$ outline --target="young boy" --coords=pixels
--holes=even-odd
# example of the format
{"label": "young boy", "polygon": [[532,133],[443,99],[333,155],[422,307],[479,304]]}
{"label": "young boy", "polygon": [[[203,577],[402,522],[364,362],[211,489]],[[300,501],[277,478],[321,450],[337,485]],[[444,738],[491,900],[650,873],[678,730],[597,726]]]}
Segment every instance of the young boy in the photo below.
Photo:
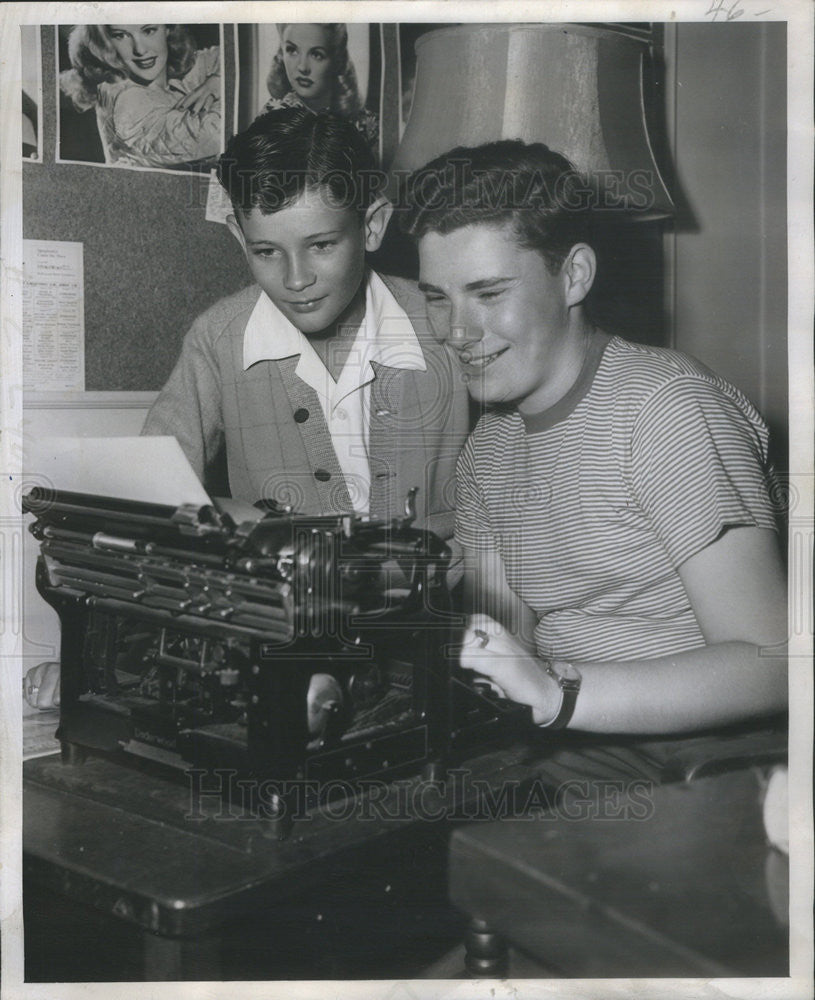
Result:
{"label": "young boy", "polygon": [[200,478],[225,443],[231,496],[250,501],[273,500],[309,515],[350,513],[385,519],[402,514],[409,489],[417,486],[417,523],[448,539],[453,534],[454,465],[467,431],[467,392],[453,365],[426,325],[424,301],[412,282],[378,275],[366,267],[365,254],[380,247],[392,208],[375,190],[375,160],[355,128],[338,117],[294,108],[267,112],[231,140],[219,163],[219,177],[235,208],[227,224],[244,251],[255,285],[217,303],[198,319],[186,337],[177,365],[148,415],[143,433],[175,435]]}
{"label": "young boy", "polygon": [[584,305],[597,268],[581,203],[581,181],[565,159],[541,144],[508,141],[452,151],[419,171],[405,228],[419,241],[420,279],[432,327],[456,358],[472,397],[487,408],[459,460],[456,535],[463,548],[474,613],[464,645],[462,665],[486,676],[511,699],[531,706],[538,724],[607,733],[664,734],[717,726],[783,710],[786,705],[786,586],[768,489],[767,430],[757,411],[738,390],[694,360],[676,352],[632,344],[594,329]]}
{"label": "young boy", "polygon": [[[142,433],[175,436],[202,481],[225,445],[231,496],[253,503],[270,499],[305,515],[352,513],[381,520],[403,515],[408,492],[416,486],[416,524],[450,541],[454,528],[455,464],[469,426],[466,388],[447,353],[428,331],[424,300],[412,281],[380,276],[366,267],[365,254],[380,247],[392,209],[386,198],[377,196],[375,163],[367,143],[354,126],[336,116],[292,108],[267,112],[230,142],[219,164],[219,179],[230,195],[234,211],[227,224],[243,249],[255,284],[217,303],[198,318],[186,337],[177,366],[148,414]],[[45,662],[29,670],[23,690],[30,704],[44,709],[58,702],[59,664]],[[455,558],[448,579],[456,580]]]}

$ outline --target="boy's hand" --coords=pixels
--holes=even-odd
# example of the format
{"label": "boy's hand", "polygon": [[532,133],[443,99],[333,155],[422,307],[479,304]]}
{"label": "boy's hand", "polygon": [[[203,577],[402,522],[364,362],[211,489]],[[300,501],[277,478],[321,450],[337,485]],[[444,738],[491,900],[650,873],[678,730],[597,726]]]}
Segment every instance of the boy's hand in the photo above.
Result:
{"label": "boy's hand", "polygon": [[470,618],[464,637],[460,661],[461,667],[485,678],[505,697],[520,704],[529,705],[533,711],[533,720],[537,725],[553,718],[560,700],[560,690],[556,682],[547,674],[544,664],[492,618],[483,614],[474,614]]}
{"label": "boy's hand", "polygon": [[23,694],[26,701],[30,706],[44,710],[58,707],[60,703],[60,662],[46,661],[30,669],[23,679]]}

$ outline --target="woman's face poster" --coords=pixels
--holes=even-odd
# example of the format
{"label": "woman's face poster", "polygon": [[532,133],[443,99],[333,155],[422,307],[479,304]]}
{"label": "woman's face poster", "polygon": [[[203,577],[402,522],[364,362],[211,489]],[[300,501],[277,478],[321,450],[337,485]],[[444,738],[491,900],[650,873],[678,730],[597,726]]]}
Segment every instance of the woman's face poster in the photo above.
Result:
{"label": "woman's face poster", "polygon": [[57,63],[58,129],[56,161],[84,163],[141,170],[209,171],[224,148],[224,80],[222,27],[216,24],[117,23],[61,25],[57,28]]}

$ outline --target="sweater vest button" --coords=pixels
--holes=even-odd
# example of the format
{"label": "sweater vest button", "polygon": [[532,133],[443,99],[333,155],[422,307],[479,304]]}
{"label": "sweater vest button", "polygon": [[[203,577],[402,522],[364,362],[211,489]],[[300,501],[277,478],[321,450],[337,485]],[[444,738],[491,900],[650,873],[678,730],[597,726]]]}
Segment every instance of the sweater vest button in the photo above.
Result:
{"label": "sweater vest button", "polygon": [[330,480],[331,476],[330,472],[324,469],[318,469],[314,471],[314,477],[318,480],[322,482],[326,482]]}
{"label": "sweater vest button", "polygon": [[294,420],[299,423],[303,423],[308,420],[310,414],[308,409],[304,408],[298,408],[294,413]]}

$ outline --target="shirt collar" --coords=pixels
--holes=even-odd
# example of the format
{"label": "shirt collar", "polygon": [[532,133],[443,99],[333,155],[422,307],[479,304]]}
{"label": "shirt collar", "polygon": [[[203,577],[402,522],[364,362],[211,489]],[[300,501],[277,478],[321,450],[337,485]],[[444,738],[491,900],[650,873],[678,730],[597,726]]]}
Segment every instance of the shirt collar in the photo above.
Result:
{"label": "shirt collar", "polygon": [[427,370],[423,353],[411,321],[377,272],[369,271],[366,293],[366,312],[363,326],[368,355],[363,360],[393,368],[419,370]]}
{"label": "shirt collar", "polygon": [[277,308],[265,292],[261,292],[244,330],[243,347],[243,366],[245,371],[260,360],[279,360],[302,353],[304,336]]}
{"label": "shirt collar", "polygon": [[[393,368],[427,370],[423,353],[411,321],[380,277],[372,270],[367,275],[365,316],[356,339],[353,354],[359,358],[357,385],[364,384],[374,376],[369,367],[372,362]],[[243,342],[243,365],[244,371],[259,361],[274,360],[300,355],[298,367],[315,354],[308,340],[279,310],[262,290],[246,325]]]}

